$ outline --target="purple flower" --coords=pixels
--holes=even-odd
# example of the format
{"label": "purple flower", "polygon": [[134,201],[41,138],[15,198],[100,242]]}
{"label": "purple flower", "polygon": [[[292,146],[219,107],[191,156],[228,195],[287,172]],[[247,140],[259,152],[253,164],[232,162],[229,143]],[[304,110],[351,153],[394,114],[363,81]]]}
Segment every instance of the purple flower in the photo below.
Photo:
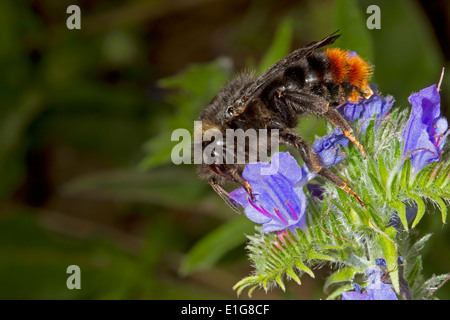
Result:
{"label": "purple flower", "polygon": [[[368,100],[364,100],[360,103],[354,103],[348,102],[341,110],[341,112],[347,120],[352,121],[358,120],[358,122],[361,127],[360,131],[363,133],[366,131],[371,119],[375,118],[378,119],[384,119],[388,112],[391,108],[394,102],[393,96],[382,97],[376,93],[374,93]],[[377,129],[382,121],[376,121],[374,125]],[[372,85],[372,90],[376,92],[376,88]]]}
{"label": "purple flower", "polygon": [[366,270],[366,274],[369,278],[368,281],[368,285],[365,290],[359,285],[355,283],[354,285],[355,291],[351,291],[342,293],[342,300],[398,300],[398,299],[390,284],[384,283],[383,280],[384,272],[386,269],[386,261],[379,257],[376,261],[377,266],[373,268],[369,268]]}
{"label": "purple flower", "polygon": [[243,172],[243,176],[250,184],[256,201],[251,200],[244,188],[240,188],[235,190],[230,193],[230,199],[243,207],[246,215],[249,219],[257,223],[263,224],[262,229],[263,232],[270,232],[284,230],[288,228],[293,229],[297,227],[302,228],[306,226],[305,219],[306,199],[301,186],[296,186],[296,184],[302,177],[302,171],[296,160],[287,152],[276,153],[272,158],[272,163],[276,162],[277,171],[272,174],[261,174],[264,167],[266,170],[269,164],[260,162],[247,164]]}
{"label": "purple flower", "polygon": [[[262,174],[263,169],[267,170],[270,164],[260,162],[247,164],[242,175],[250,184],[256,201],[251,200],[243,187],[230,192],[230,200],[243,207],[246,215],[249,219],[257,223],[263,224],[262,231],[267,232],[279,231],[287,228],[294,229],[298,227],[302,228],[306,226],[305,220],[306,198],[303,192],[303,188],[307,182],[314,178],[317,174],[309,170],[305,164],[301,169],[296,160],[287,152],[276,153],[272,158],[272,162],[278,170],[272,174]],[[336,128],[333,133],[315,141],[312,147],[318,154],[323,166],[329,167],[341,161],[345,157],[340,153],[339,145],[346,146],[349,141],[344,135],[340,128]]]}
{"label": "purple flower", "polygon": [[402,136],[404,142],[404,155],[411,154],[412,165],[415,170],[420,170],[431,162],[438,161],[441,154],[448,135],[448,121],[443,117],[441,117],[440,102],[440,96],[436,84],[408,97],[412,107],[411,113]]}
{"label": "purple flower", "polygon": [[[318,154],[321,161],[322,166],[326,167],[330,167],[338,163],[344,159],[344,156],[340,152],[339,144],[344,147],[348,144],[349,140],[344,136],[342,131],[340,128],[336,128],[331,134],[324,137],[315,141],[312,147]],[[305,164],[302,168],[302,179],[296,184],[302,186],[315,177],[318,173],[311,172]]]}

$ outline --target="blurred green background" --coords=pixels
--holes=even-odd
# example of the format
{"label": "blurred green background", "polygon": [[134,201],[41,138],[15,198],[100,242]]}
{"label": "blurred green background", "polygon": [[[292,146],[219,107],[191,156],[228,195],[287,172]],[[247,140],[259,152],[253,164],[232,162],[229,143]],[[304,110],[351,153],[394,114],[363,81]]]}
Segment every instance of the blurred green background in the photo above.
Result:
{"label": "blurred green background", "polygon": [[[19,1],[0,1],[0,224],[0,299],[236,299],[232,286],[251,271],[246,255],[244,234],[253,232],[253,224],[229,209],[207,184],[197,178],[192,165],[175,166],[170,163],[170,150],[177,143],[170,141],[171,130],[184,127],[190,130],[200,111],[234,72],[250,66],[260,71],[291,50],[322,38],[339,29],[343,35],[335,45],[356,51],[375,65],[374,81],[382,92],[394,95],[398,107],[406,107],[409,94],[439,81],[442,66],[450,67],[450,7],[448,1],[361,0],[323,1],[189,0],[160,1],[88,0],[49,0]],[[435,233],[424,250],[425,275],[450,272],[450,233],[437,216],[428,216],[415,232],[418,237],[430,232]],[[321,288],[328,269],[322,267],[315,280],[304,276],[302,286],[290,282],[285,293],[277,288],[266,293],[257,289],[252,296],[258,299],[317,299],[326,297]],[[381,30],[370,30],[366,28],[367,6],[377,4],[381,10]],[[81,30],[68,30],[66,8],[74,3],[81,8]],[[73,263],[81,268],[81,290],[68,290],[66,268]],[[442,109],[449,117],[450,78],[447,74],[442,85]],[[324,129],[314,130],[316,120],[302,121],[301,131],[310,141]],[[450,287],[448,283],[437,293],[441,299],[450,299]]]}

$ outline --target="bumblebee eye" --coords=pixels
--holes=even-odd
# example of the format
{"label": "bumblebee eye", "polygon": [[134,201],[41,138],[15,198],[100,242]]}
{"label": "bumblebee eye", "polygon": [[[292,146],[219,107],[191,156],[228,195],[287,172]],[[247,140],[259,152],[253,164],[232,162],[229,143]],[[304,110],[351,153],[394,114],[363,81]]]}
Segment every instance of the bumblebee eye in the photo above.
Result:
{"label": "bumblebee eye", "polygon": [[210,167],[211,169],[220,175],[225,176],[229,175],[229,174],[223,165],[213,164],[211,164]]}
{"label": "bumblebee eye", "polygon": [[226,110],[226,112],[227,116],[232,117],[234,116],[234,111],[232,106],[228,106]]}

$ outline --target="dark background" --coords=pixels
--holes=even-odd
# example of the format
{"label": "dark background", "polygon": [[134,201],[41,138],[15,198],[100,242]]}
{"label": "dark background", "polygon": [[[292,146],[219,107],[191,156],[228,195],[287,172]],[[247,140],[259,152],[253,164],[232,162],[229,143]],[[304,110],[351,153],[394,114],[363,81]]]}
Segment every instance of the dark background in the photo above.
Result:
{"label": "dark background", "polygon": [[[375,65],[374,80],[382,92],[392,94],[398,107],[406,107],[409,94],[438,82],[442,67],[450,65],[450,1],[349,1],[271,1],[225,0],[125,1],[115,0],[53,1],[49,0],[0,2],[0,221],[0,299],[235,299],[232,286],[251,271],[246,255],[244,233],[252,233],[253,226],[225,206],[206,184],[196,178],[192,166],[173,166],[167,160],[167,151],[173,146],[167,138],[179,119],[189,124],[197,117],[199,110],[189,112],[174,103],[173,94],[160,80],[190,69],[193,64],[212,63],[211,82],[204,72],[191,77],[192,90],[205,105],[227,76],[245,67],[256,66],[272,44],[277,28],[289,18],[293,49],[318,40],[339,29],[343,35],[336,45],[356,51]],[[429,232],[435,233],[424,250],[425,276],[450,272],[450,236],[437,215],[425,217],[416,231],[418,237]],[[286,293],[277,288],[266,293],[257,289],[252,296],[261,299],[316,299],[326,297],[321,288],[327,269],[316,270],[318,278],[303,277],[301,286],[289,282]],[[365,29],[366,7],[375,3],[381,8],[381,30]],[[66,268],[73,264],[81,267],[82,290],[68,290],[66,286]],[[81,9],[81,30],[68,30],[66,7],[76,3]],[[442,110],[449,116],[450,75],[442,83]],[[209,248],[225,235],[232,235],[233,240],[221,248]],[[447,283],[437,294],[443,299],[450,299],[450,287]],[[305,135],[311,138],[315,132],[306,127]]]}

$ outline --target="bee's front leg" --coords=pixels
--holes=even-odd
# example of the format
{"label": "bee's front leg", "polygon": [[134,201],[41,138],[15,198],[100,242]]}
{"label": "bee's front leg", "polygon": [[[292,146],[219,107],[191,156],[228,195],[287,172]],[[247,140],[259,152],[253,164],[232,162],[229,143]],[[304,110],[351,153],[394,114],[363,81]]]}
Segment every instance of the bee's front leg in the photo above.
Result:
{"label": "bee's front leg", "polygon": [[209,182],[209,183],[215,192],[223,199],[226,204],[236,212],[240,214],[241,212],[237,207],[230,199],[228,192],[225,191],[215,180],[216,179],[211,179]]}
{"label": "bee's front leg", "polygon": [[253,191],[249,183],[246,179],[242,177],[242,173],[236,168],[231,168],[229,171],[231,174],[235,182],[236,182],[239,184],[246,190],[250,197],[252,201],[255,201],[255,197],[254,196]]}
{"label": "bee's front leg", "polygon": [[238,166],[228,166],[213,164],[214,165],[210,165],[211,169],[218,174],[230,181],[239,184],[246,190],[250,197],[253,202],[255,200],[253,192],[251,187],[249,183],[246,179],[242,177],[242,173]]}

